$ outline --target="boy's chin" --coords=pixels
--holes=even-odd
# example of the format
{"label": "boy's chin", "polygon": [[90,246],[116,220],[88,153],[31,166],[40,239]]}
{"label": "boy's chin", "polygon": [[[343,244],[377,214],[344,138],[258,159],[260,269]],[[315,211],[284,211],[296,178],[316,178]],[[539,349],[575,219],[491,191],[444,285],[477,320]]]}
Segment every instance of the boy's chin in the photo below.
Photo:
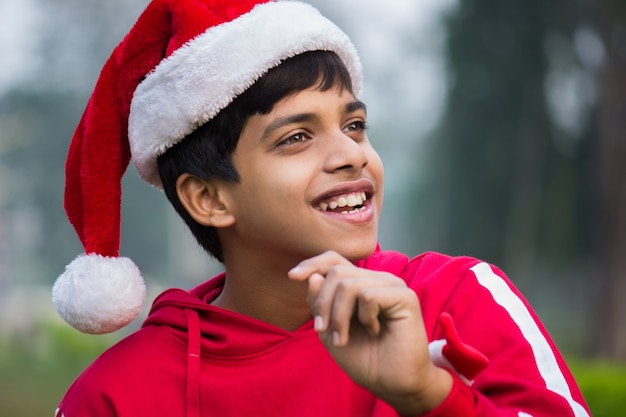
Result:
{"label": "boy's chin", "polygon": [[334,250],[351,262],[356,262],[366,258],[370,256],[376,249],[377,245],[377,241],[375,240],[372,242],[361,242],[358,247],[350,248],[346,248],[336,249]]}

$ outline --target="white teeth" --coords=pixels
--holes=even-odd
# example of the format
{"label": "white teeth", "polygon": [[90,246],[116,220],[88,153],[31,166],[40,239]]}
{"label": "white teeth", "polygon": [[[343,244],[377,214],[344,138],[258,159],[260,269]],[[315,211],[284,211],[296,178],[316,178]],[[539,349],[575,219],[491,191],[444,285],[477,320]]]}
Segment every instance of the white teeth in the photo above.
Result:
{"label": "white teeth", "polygon": [[[347,207],[354,207],[361,206],[367,200],[367,196],[365,192],[358,192],[344,195],[334,200],[326,202],[321,202],[318,207],[322,211],[326,211],[329,209],[333,210],[340,206],[340,208]],[[365,209],[365,206],[352,210],[345,210],[340,214],[348,214],[355,213],[361,211]]]}
{"label": "white teeth", "polygon": [[359,197],[355,196],[357,195],[351,194],[347,196],[347,204],[352,207],[353,207],[361,203],[360,196]]}
{"label": "white teeth", "polygon": [[364,206],[361,207],[353,210],[347,211],[342,211],[341,214],[352,214],[360,212],[366,209],[366,207]]}

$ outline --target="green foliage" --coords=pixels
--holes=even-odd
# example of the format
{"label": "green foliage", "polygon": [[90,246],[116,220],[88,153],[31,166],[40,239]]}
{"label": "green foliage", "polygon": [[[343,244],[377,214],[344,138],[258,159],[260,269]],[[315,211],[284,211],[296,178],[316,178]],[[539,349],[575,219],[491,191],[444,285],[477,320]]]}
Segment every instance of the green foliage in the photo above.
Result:
{"label": "green foliage", "polygon": [[53,414],[60,399],[71,383],[87,365],[114,341],[110,336],[94,336],[81,334],[65,325],[43,325],[27,334],[13,335],[8,339],[3,338],[0,348],[0,393],[0,417],[44,416]]}
{"label": "green foliage", "polygon": [[626,409],[626,364],[621,364],[597,361],[592,362],[578,361],[570,361],[569,365],[590,408],[591,412],[594,417],[613,417],[622,415]]}

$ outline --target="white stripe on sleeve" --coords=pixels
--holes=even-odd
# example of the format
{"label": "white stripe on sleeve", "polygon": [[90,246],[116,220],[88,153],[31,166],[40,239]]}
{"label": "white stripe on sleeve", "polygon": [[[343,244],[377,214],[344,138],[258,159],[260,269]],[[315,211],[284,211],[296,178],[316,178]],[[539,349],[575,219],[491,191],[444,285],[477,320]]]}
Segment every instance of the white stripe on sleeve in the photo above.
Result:
{"label": "white stripe on sleeve", "polygon": [[574,400],[566,380],[559,367],[553,351],[526,306],[501,277],[494,273],[490,266],[486,263],[482,262],[471,268],[480,284],[490,292],[496,303],[503,307],[520,330],[522,334],[531,347],[539,373],[544,380],[547,389],[565,398],[574,412],[575,417],[590,417],[586,409]]}

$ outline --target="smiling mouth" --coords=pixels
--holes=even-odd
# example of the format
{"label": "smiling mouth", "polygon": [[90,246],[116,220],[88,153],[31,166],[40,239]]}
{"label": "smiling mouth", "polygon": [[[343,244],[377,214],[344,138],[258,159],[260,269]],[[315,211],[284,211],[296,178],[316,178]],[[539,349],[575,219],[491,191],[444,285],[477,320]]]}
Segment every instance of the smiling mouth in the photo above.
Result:
{"label": "smiling mouth", "polygon": [[330,212],[342,214],[352,214],[360,212],[366,209],[367,194],[363,191],[359,192],[355,192],[334,196],[319,203],[317,207],[318,210],[324,212]]}

